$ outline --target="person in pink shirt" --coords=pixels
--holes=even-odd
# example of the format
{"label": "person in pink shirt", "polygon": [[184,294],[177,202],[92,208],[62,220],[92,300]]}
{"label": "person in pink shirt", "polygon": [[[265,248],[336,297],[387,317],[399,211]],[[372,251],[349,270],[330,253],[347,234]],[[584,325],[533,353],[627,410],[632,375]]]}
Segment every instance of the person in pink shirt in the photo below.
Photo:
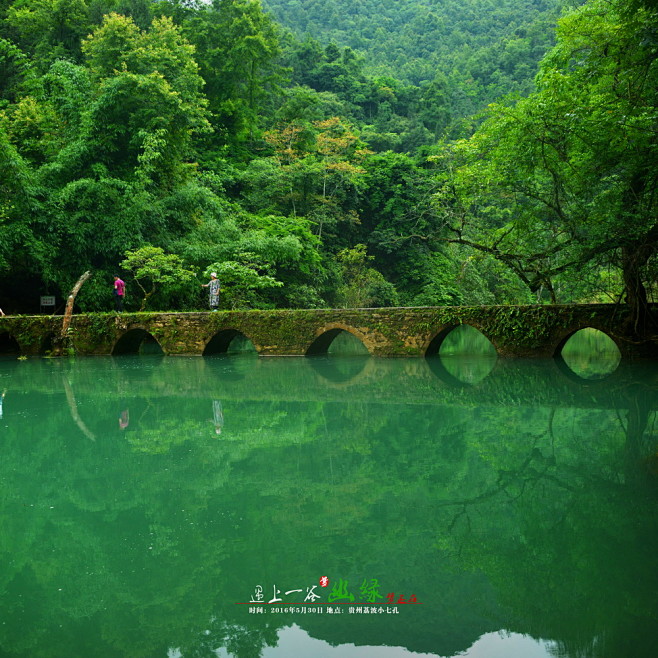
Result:
{"label": "person in pink shirt", "polygon": [[114,277],[114,286],[115,306],[115,310],[120,313],[123,309],[123,304],[125,293],[125,285],[124,281],[119,278],[116,274]]}

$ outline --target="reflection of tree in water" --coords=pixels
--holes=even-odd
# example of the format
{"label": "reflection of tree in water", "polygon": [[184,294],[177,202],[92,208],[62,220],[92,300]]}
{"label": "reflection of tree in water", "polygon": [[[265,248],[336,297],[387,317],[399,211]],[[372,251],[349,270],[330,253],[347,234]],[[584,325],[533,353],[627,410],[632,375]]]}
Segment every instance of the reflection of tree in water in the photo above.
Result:
{"label": "reflection of tree in water", "polygon": [[276,647],[278,639],[278,632],[284,625],[283,619],[273,623],[266,622],[267,617],[263,615],[260,620],[246,626],[237,624],[215,617],[210,620],[207,631],[194,645],[181,652],[184,658],[188,656],[208,658],[215,658],[219,646],[225,648],[228,654],[237,658],[260,658],[265,647]]}
{"label": "reflection of tree in water", "polygon": [[[508,445],[501,446],[488,458],[497,465],[497,477],[475,496],[447,501],[441,505],[454,510],[448,525],[451,534],[441,537],[443,547],[454,552],[461,564],[474,572],[487,573],[506,608],[513,612],[518,624],[507,628],[539,637],[555,638],[552,654],[565,657],[613,658],[620,655],[651,656],[655,647],[646,642],[658,611],[655,600],[656,570],[655,542],[658,518],[655,511],[656,481],[647,477],[641,461],[650,447],[642,438],[649,406],[637,401],[637,392],[629,390],[629,407],[623,440],[612,448],[609,439],[622,424],[622,417],[602,419],[592,412],[575,424],[574,414],[555,409],[548,414],[544,432],[533,432],[527,446],[514,458]],[[576,438],[588,436],[580,433],[581,427],[592,423],[600,432],[584,445],[561,445],[564,427],[572,425]],[[637,616],[636,606],[645,606],[646,616]],[[630,550],[623,538],[637,537]],[[619,614],[621,601],[634,601]],[[647,503],[637,507],[638,497]],[[589,459],[592,468],[583,468]],[[655,394],[648,395],[655,405]]]}
{"label": "reflection of tree in water", "polygon": [[634,482],[641,489],[651,484],[658,491],[658,483],[654,477],[653,468],[658,448],[658,438],[656,432],[656,424],[658,420],[658,413],[656,409],[656,401],[658,397],[658,390],[654,387],[635,385],[627,388],[627,397],[628,411],[624,420],[622,416],[622,422],[625,426],[625,432],[627,443],[624,480],[629,485]]}
{"label": "reflection of tree in water", "polygon": [[[384,643],[451,656],[468,648],[481,634],[503,628],[553,640],[565,656],[647,656],[655,632],[658,561],[655,549],[658,530],[655,483],[641,467],[653,450],[656,392],[642,380],[614,389],[615,409],[600,388],[583,387],[582,403],[566,407],[532,404],[548,395],[539,391],[519,401],[520,392],[541,384],[537,371],[500,391],[506,405],[478,404],[475,391],[466,404],[402,404],[393,399],[355,399],[352,391],[331,400],[244,399],[242,388],[222,400],[231,425],[230,440],[217,441],[207,426],[212,396],[191,395],[183,384],[178,397],[170,394],[171,373],[149,382],[147,372],[120,382],[133,392],[130,428],[121,434],[116,426],[117,400],[103,376],[95,389],[91,370],[84,377],[72,366],[69,376],[80,418],[97,439],[94,443],[80,433],[67,405],[59,371],[50,392],[12,393],[12,416],[3,435],[4,453],[0,473],[5,489],[0,571],[7,624],[0,626],[0,649],[19,656],[48,655],[140,656],[165,655],[168,647],[180,647],[183,656],[212,656],[219,645],[240,656],[259,656],[291,618],[250,615],[236,601],[246,600],[255,584],[311,584],[324,569],[353,583],[364,577],[378,577],[386,588],[416,593],[426,604],[406,614],[402,625],[381,616],[366,629],[358,615],[328,625],[325,618],[294,618],[307,632],[331,642]],[[202,370],[198,362],[175,362],[176,377],[184,383]]]}

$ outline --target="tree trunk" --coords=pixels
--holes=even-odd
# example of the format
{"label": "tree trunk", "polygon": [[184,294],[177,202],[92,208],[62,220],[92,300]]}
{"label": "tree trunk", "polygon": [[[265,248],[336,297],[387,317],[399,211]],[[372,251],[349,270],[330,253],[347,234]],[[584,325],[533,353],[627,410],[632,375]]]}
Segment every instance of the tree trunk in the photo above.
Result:
{"label": "tree trunk", "polygon": [[68,342],[68,330],[70,325],[75,299],[80,289],[84,283],[91,275],[91,271],[86,271],[78,280],[71,291],[70,295],[68,296],[60,334],[55,343],[53,354],[57,356],[61,355],[66,343]]}
{"label": "tree trunk", "polygon": [[643,245],[634,249],[627,247],[622,247],[622,270],[626,300],[629,310],[629,316],[626,329],[632,337],[639,339],[647,338],[656,327],[649,308],[646,289],[642,280],[642,268],[647,262],[655,250],[653,245]]}

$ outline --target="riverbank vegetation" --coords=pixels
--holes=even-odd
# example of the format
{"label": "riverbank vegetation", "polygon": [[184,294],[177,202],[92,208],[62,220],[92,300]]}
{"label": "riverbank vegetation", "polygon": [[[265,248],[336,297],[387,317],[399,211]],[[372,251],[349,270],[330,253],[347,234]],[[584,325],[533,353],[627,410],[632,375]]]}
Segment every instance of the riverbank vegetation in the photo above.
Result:
{"label": "riverbank vegetation", "polygon": [[493,8],[483,1],[433,3],[428,0],[298,3],[251,0],[217,0],[207,3],[173,0],[0,0],[0,305],[6,312],[36,311],[40,294],[54,294],[62,303],[76,279],[88,268],[94,273],[76,299],[80,310],[110,310],[113,273],[120,272],[128,282],[127,308],[139,306],[144,296],[121,264],[153,247],[198,277],[170,277],[148,297],[149,308],[184,310],[204,307],[201,287],[212,268],[220,271],[226,289],[240,292],[223,298],[224,307],[257,308],[629,301],[640,332],[646,324],[658,245],[656,105],[658,90],[656,3],[652,0],[593,0],[569,10],[556,1],[509,0]]}

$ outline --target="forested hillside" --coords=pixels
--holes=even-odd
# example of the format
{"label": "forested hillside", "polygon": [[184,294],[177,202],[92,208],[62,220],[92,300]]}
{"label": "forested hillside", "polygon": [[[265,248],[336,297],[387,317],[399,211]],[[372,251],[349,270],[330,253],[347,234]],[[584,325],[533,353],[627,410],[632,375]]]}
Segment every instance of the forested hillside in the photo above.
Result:
{"label": "forested hillside", "polygon": [[[656,176],[656,8],[638,2],[592,0],[561,19],[555,46],[536,64],[556,34],[549,28],[557,6],[510,1],[498,6],[406,3],[303,4],[309,18],[331,9],[328,37],[303,35],[277,23],[258,0],[216,0],[211,4],[174,0],[0,0],[0,307],[11,313],[37,311],[39,294],[56,294],[60,309],[73,283],[86,270],[93,272],[77,299],[81,310],[110,310],[113,273],[127,280],[127,309],[196,309],[207,304],[200,284],[216,269],[223,284],[222,308],[471,304],[611,300],[625,292],[639,310],[649,300],[658,230],[654,225]],[[470,113],[511,90],[523,95],[502,101],[477,118]],[[366,50],[339,35],[371,39]],[[285,20],[293,5],[271,5]]]}
{"label": "forested hillside", "polygon": [[464,116],[505,94],[530,92],[539,60],[554,43],[555,25],[564,4],[561,0],[264,0],[264,4],[283,25],[291,29],[299,39],[310,38],[349,47],[364,55],[365,69],[369,74],[393,76],[407,84],[422,86],[438,78],[444,80],[449,90],[452,114]]}

